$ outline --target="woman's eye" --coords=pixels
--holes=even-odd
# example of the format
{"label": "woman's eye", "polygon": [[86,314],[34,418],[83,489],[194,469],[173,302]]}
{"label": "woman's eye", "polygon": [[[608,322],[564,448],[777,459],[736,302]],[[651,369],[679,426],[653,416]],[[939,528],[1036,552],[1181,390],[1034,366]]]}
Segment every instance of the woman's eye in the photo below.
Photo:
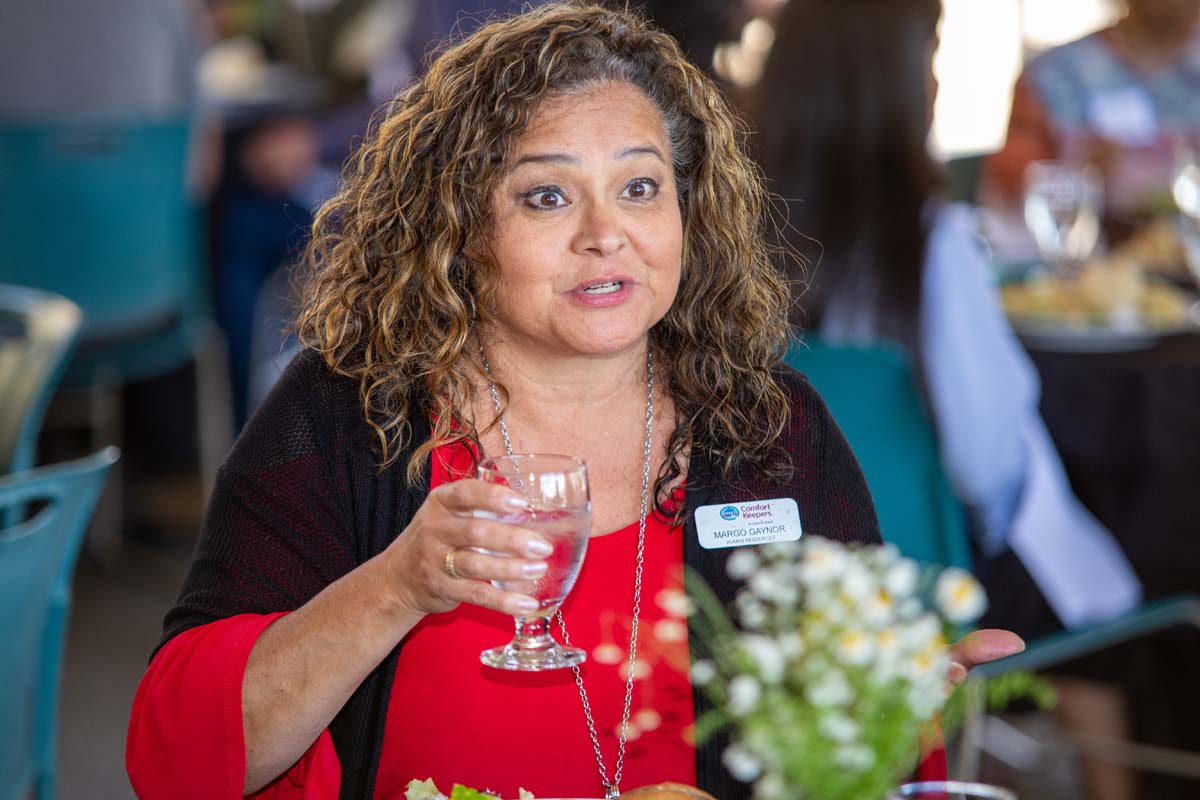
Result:
{"label": "woman's eye", "polygon": [[556,209],[568,205],[560,189],[553,187],[539,187],[528,192],[524,195],[526,203],[533,208],[541,210]]}
{"label": "woman's eye", "polygon": [[639,200],[643,200],[650,199],[656,196],[658,192],[658,184],[654,180],[647,178],[639,178],[633,180],[627,185],[623,195],[632,199]]}

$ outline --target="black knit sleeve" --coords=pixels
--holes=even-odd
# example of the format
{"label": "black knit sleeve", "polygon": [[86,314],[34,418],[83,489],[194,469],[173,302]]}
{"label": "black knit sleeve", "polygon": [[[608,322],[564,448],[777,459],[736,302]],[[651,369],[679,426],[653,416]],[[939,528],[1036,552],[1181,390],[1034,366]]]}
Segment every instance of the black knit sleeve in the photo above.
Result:
{"label": "black knit sleeve", "polygon": [[347,406],[354,407],[355,385],[331,374],[317,355],[306,350],[296,357],[239,438],[219,472],[198,545],[178,601],[165,619],[163,643],[189,628],[238,614],[294,610],[357,564],[349,459],[342,454],[355,444],[346,440]]}

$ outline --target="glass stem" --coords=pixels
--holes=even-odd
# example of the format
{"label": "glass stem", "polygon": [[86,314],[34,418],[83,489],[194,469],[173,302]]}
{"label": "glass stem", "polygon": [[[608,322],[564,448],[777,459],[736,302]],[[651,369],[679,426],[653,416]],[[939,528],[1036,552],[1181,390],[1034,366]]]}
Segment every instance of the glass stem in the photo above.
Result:
{"label": "glass stem", "polygon": [[554,643],[550,635],[550,616],[546,615],[529,618],[525,617],[515,617],[515,636],[514,643],[517,648],[528,650],[538,650],[552,647]]}

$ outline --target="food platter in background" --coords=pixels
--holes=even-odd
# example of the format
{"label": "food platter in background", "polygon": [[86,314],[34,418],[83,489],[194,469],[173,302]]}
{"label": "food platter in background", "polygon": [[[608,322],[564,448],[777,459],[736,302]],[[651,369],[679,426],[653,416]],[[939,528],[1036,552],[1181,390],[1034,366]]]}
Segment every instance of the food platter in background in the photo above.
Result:
{"label": "food platter in background", "polygon": [[1013,280],[1001,286],[1001,300],[1013,327],[1028,348],[1046,351],[1092,353],[1122,352],[1149,348],[1165,337],[1200,332],[1200,305],[1195,294],[1147,269],[1142,262],[1123,253],[1087,262],[1071,277],[1050,276],[1034,271],[1022,279]]}

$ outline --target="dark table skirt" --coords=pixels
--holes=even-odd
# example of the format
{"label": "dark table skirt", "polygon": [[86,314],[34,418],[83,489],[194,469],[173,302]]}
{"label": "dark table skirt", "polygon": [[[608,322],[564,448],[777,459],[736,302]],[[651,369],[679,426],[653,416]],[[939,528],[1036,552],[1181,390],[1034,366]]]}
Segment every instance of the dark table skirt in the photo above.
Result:
{"label": "dark table skirt", "polygon": [[[1060,453],[1077,496],[1114,533],[1142,581],[1148,599],[1179,593],[1200,593],[1200,334],[1168,338],[1149,350],[1118,354],[1075,354],[1030,352],[1042,380],[1042,414]],[[1121,663],[1120,682],[1125,686],[1133,717],[1136,740],[1200,752],[1200,633],[1176,630],[1102,656],[1098,664]],[[1139,796],[1166,799],[1200,797],[1200,782],[1141,775]]]}
{"label": "dark table skirt", "polygon": [[1200,592],[1200,335],[1171,337],[1150,350],[1119,354],[1091,355],[1031,352],[1042,381],[1042,414],[1061,454],[1076,495],[1119,539],[1151,598],[1179,592]]}

